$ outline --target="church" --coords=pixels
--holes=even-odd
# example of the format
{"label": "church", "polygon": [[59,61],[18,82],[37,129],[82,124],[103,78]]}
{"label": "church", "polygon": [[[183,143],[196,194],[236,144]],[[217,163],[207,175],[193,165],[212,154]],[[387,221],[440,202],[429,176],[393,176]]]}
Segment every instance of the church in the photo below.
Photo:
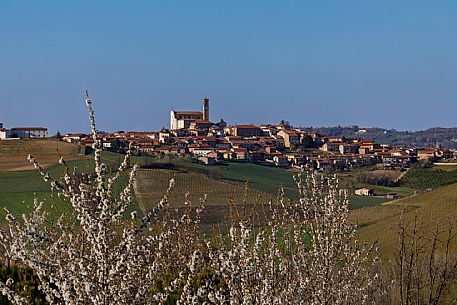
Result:
{"label": "church", "polygon": [[202,102],[203,106],[202,112],[194,111],[176,111],[172,110],[170,113],[170,129],[173,130],[184,129],[188,129],[193,125],[200,123],[206,124],[210,123],[209,114],[209,99],[205,97]]}

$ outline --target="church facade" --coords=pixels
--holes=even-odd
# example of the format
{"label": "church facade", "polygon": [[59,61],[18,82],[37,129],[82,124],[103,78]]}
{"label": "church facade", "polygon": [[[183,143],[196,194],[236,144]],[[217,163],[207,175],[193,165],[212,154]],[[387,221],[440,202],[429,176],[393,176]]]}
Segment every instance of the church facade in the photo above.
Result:
{"label": "church facade", "polygon": [[172,110],[170,113],[170,129],[173,130],[184,129],[188,129],[193,125],[197,123],[210,122],[209,117],[209,99],[205,97],[202,102],[203,106],[202,112],[194,111],[176,111]]}

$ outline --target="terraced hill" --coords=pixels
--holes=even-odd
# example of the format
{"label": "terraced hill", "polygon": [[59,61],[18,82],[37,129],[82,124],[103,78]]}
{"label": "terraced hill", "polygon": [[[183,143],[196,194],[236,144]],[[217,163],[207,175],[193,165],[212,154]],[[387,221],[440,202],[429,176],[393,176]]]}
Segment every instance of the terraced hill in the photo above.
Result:
{"label": "terraced hill", "polygon": [[200,205],[200,199],[206,195],[206,199],[205,206],[202,218],[202,224],[210,226],[225,223],[230,220],[233,206],[243,207],[247,210],[254,208],[260,216],[264,212],[262,206],[268,204],[275,199],[275,195],[258,190],[254,188],[249,188],[241,183],[234,183],[214,178],[195,172],[190,172],[177,170],[155,169],[143,169],[138,171],[135,188],[135,192],[141,208],[143,212],[148,211],[157,205],[168,186],[170,179],[175,178],[175,187],[169,199],[170,206],[174,209],[181,210],[185,208],[185,194],[189,192],[189,198],[193,205]]}
{"label": "terraced hill", "polygon": [[206,206],[221,205],[227,205],[230,199],[236,203],[240,203],[244,201],[251,203],[267,203],[274,198],[274,196],[256,189],[248,189],[246,193],[244,185],[211,178],[200,173],[173,170],[159,169],[143,169],[138,172],[137,176],[136,193],[139,197],[143,206],[147,210],[156,205],[160,200],[169,183],[170,179],[175,178],[175,188],[169,200],[172,207],[179,207],[184,206],[186,192],[189,192],[190,198],[194,204],[198,204],[200,198],[207,194]]}

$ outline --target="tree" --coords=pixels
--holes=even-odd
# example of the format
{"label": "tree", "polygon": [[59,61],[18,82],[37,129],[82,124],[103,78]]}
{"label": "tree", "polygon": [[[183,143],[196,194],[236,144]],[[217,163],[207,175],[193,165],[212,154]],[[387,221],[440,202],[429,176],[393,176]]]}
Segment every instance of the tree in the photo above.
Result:
{"label": "tree", "polygon": [[316,145],[312,137],[308,135],[305,135],[302,140],[302,144],[304,148],[312,148],[316,147]]}

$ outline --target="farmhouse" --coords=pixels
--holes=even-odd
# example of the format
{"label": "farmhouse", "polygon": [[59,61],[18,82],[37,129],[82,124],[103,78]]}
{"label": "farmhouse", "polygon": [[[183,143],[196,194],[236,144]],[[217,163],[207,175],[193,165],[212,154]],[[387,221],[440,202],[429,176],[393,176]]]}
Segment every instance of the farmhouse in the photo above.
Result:
{"label": "farmhouse", "polygon": [[374,194],[374,190],[369,188],[364,188],[366,187],[355,190],[355,194],[361,196],[373,196]]}

